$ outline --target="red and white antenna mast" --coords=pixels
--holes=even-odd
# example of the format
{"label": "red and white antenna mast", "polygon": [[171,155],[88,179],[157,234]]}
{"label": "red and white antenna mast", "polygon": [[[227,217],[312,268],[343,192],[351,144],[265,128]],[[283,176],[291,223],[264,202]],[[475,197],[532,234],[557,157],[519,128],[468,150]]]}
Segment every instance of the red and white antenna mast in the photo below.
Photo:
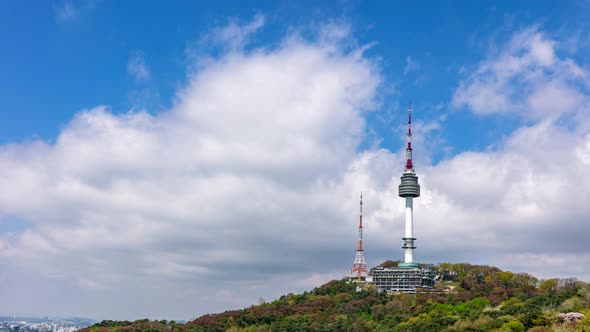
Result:
{"label": "red and white antenna mast", "polygon": [[411,104],[411,100],[409,101],[408,116],[408,128],[407,137],[408,143],[407,141],[406,156],[406,165],[405,167],[406,171],[410,171],[413,172],[412,148],[411,143],[411,138],[412,134],[411,129],[411,115],[412,111]]}
{"label": "red and white antenna mast", "polygon": [[359,283],[362,279],[363,274],[366,277],[368,273],[367,265],[365,259],[362,239],[363,235],[362,230],[363,229],[362,222],[362,207],[363,203],[362,198],[362,194],[361,192],[360,201],[360,208],[359,227],[358,225],[359,233],[358,241],[355,259],[351,271],[351,276],[356,275],[358,277]]}

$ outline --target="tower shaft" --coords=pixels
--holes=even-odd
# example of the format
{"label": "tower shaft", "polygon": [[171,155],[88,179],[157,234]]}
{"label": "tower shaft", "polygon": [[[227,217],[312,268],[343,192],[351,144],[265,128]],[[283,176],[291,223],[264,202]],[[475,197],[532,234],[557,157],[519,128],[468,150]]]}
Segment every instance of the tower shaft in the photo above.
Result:
{"label": "tower shaft", "polygon": [[413,236],[413,197],[405,197],[406,204],[405,215],[405,237],[403,238],[404,242],[403,248],[404,250],[404,263],[413,263],[413,249],[415,249],[414,242],[415,238]]}

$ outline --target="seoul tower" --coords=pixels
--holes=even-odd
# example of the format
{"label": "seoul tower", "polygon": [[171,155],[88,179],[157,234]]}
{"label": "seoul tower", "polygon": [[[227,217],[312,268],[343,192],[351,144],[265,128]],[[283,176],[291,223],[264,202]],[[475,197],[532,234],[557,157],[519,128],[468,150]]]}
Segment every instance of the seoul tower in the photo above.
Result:
{"label": "seoul tower", "polygon": [[413,250],[416,248],[414,242],[416,239],[413,234],[413,199],[420,196],[420,187],[418,183],[418,178],[415,173],[412,158],[412,151],[411,138],[412,134],[411,129],[411,102],[410,100],[408,111],[408,124],[406,156],[406,163],[404,172],[401,178],[401,183],[399,186],[399,196],[405,198],[405,236],[401,239],[403,240],[404,258],[404,263],[409,264],[413,264]]}
{"label": "seoul tower", "polygon": [[367,275],[368,273],[367,265],[365,260],[362,239],[363,234],[362,233],[362,204],[363,206],[362,198],[362,194],[361,192],[360,201],[360,211],[359,224],[358,228],[359,230],[358,241],[355,259],[351,271],[351,277],[356,271],[356,275],[358,278],[359,283],[363,274]]}

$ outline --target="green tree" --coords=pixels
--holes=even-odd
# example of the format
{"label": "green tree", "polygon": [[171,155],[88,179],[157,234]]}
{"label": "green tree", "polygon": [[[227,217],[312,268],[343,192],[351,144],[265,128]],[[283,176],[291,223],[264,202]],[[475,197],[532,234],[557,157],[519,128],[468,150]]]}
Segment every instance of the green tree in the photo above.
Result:
{"label": "green tree", "polygon": [[503,331],[512,332],[525,332],[525,326],[518,320],[513,320],[508,322],[507,322],[502,325],[502,329]]}
{"label": "green tree", "polygon": [[557,289],[558,283],[558,279],[554,278],[552,279],[542,280],[539,286],[539,290],[545,293],[552,293],[556,291]]}

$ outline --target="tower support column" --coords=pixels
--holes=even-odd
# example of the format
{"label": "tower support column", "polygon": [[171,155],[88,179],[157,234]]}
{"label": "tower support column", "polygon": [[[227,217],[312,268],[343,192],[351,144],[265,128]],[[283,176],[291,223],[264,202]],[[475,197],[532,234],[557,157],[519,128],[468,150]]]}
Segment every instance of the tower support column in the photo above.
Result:
{"label": "tower support column", "polygon": [[405,225],[405,237],[403,238],[404,242],[404,252],[405,250],[404,261],[406,263],[413,263],[413,251],[415,247],[414,242],[415,238],[413,236],[413,197],[405,197],[406,204]]}

